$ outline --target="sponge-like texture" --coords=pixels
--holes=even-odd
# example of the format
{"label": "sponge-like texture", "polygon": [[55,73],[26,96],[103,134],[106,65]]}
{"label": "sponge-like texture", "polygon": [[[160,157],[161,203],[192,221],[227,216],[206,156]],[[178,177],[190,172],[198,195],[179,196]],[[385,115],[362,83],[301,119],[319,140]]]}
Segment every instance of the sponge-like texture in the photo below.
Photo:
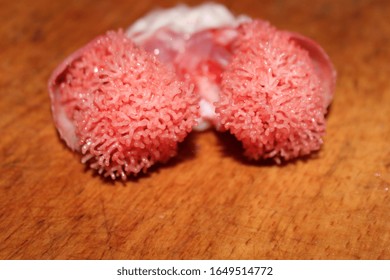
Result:
{"label": "sponge-like texture", "polygon": [[243,144],[246,156],[253,159],[266,158],[273,158],[278,162],[306,155],[320,148],[325,128],[325,117],[328,97],[320,78],[315,64],[308,51],[298,45],[291,37],[290,33],[280,31],[265,22],[256,20],[249,23],[244,23],[240,27],[232,60],[222,75],[220,102],[216,102],[216,110],[222,130],[230,130]]}
{"label": "sponge-like texture", "polygon": [[61,65],[49,82],[53,107],[53,114],[60,133],[70,147],[83,153],[82,161],[106,176],[126,178],[128,174],[136,174],[147,169],[156,162],[164,162],[176,154],[177,143],[182,141],[196,123],[196,119],[199,115],[199,99],[193,92],[193,85],[178,80],[176,74],[160,63],[154,56],[135,46],[127,36],[120,32],[110,32],[96,39],[66,61],[66,65]]}
{"label": "sponge-like texture", "polygon": [[49,81],[49,89],[54,120],[60,135],[71,149],[83,154],[82,161],[106,176],[125,179],[129,175],[145,171],[156,162],[164,162],[176,154],[178,144],[193,129],[202,131],[213,125],[218,130],[228,130],[243,143],[246,156],[252,159],[264,159],[271,158],[278,162],[307,155],[320,148],[325,130],[325,116],[335,88],[336,72],[327,54],[317,43],[299,34],[278,30],[269,23],[243,16],[234,17],[224,6],[216,4],[205,4],[197,7],[178,6],[171,9],[152,12],[134,23],[125,34],[121,32],[109,32],[105,35],[97,38],[65,59],[54,71]]}

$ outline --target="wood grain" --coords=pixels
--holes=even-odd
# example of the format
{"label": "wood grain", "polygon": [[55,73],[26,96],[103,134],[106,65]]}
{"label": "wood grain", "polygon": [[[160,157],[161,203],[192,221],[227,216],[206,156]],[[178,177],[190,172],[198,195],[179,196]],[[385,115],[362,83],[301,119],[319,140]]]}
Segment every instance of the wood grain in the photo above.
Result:
{"label": "wood grain", "polygon": [[[0,133],[0,259],[390,259],[390,79],[390,1],[312,1],[306,0],[286,1],[221,1],[234,11],[269,20],[278,27],[299,32],[316,40],[327,50],[339,73],[335,98],[328,117],[328,130],[322,150],[310,159],[296,161],[280,166],[246,161],[241,155],[241,145],[229,135],[210,132],[193,134],[181,145],[179,156],[165,165],[159,165],[146,175],[123,183],[104,180],[83,167],[79,156],[69,151],[59,139],[52,122],[46,83],[51,71],[70,53],[106,30],[125,27],[156,5],[153,1],[110,1],[74,0],[60,1],[37,0],[32,1],[0,1],[0,20]],[[176,1],[166,1],[159,6],[173,6]]]}

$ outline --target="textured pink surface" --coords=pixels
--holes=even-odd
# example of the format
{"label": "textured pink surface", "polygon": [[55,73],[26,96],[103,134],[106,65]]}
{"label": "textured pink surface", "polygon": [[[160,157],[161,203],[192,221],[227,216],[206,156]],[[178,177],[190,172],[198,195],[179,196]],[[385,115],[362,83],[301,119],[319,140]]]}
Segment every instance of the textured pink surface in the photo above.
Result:
{"label": "textured pink surface", "polygon": [[146,50],[155,54],[163,62],[172,66],[181,78],[195,84],[195,91],[204,100],[215,106],[215,114],[204,117],[221,130],[228,130],[243,143],[247,156],[254,159],[265,158],[274,158],[278,163],[282,159],[290,159],[309,154],[320,148],[325,130],[325,118],[326,110],[331,101],[335,85],[335,71],[328,57],[318,44],[299,34],[277,30],[268,23],[259,20],[241,24],[238,28],[229,28],[207,29],[193,34],[188,38],[183,34],[176,33],[166,28],[161,28],[140,45]]}
{"label": "textured pink surface", "polygon": [[[49,83],[53,105],[53,114],[62,137],[73,149],[81,151],[84,156],[82,161],[106,176],[126,178],[128,174],[136,174],[142,170],[144,171],[156,162],[160,161],[164,162],[176,154],[177,143],[182,141],[196,123],[195,120],[198,115],[198,98],[193,93],[193,86],[187,83],[178,81],[175,74],[157,61],[155,57],[138,48],[126,37],[122,33],[108,32],[106,36],[99,37],[82,50],[77,52],[54,72],[52,79]],[[76,139],[69,131],[69,127],[61,127],[64,116],[59,116],[59,110],[64,111],[67,119],[74,125]]]}
{"label": "textured pink surface", "polygon": [[126,178],[127,175],[145,171],[156,162],[164,162],[176,154],[177,143],[183,140],[196,124],[199,117],[211,123],[219,130],[228,130],[243,143],[246,156],[251,159],[272,158],[277,162],[307,155],[320,148],[325,130],[325,116],[335,88],[336,73],[329,58],[318,44],[299,34],[278,30],[266,22],[254,20],[242,23],[237,27],[225,27],[205,29],[191,34],[177,32],[166,27],[162,27],[151,33],[136,45],[121,32],[110,32],[96,39],[70,56],[53,72],[49,85],[54,120],[61,136],[70,148],[84,154],[82,161],[106,176]]}
{"label": "textured pink surface", "polygon": [[315,73],[319,77],[321,84],[322,89],[325,96],[325,100],[324,105],[329,106],[332,100],[335,89],[336,83],[336,71],[329,57],[319,44],[308,38],[296,33],[290,32],[286,32],[289,36],[291,41],[292,41],[299,47],[307,51],[314,65]]}
{"label": "textured pink surface", "polygon": [[[162,62],[170,66],[177,74],[180,79],[191,83],[195,85],[195,93],[212,106],[213,103],[219,100],[220,92],[221,75],[230,61],[232,56],[232,50],[234,41],[237,36],[237,29],[229,27],[222,27],[217,29],[206,29],[189,35],[175,32],[167,28],[162,28],[158,30],[140,44],[138,45],[155,56]],[[211,116],[202,115],[202,117],[217,126],[217,121],[214,114]]]}
{"label": "textured pink surface", "polygon": [[293,40],[290,33],[279,31],[268,23],[260,21],[254,21],[240,26],[236,47],[232,61],[222,75],[221,94],[220,100],[216,105],[217,116],[223,129],[230,130],[243,144],[246,156],[253,159],[266,158],[274,158],[277,162],[281,159],[290,159],[308,154],[320,148],[325,130],[325,115],[329,97],[332,93],[328,87],[328,81],[323,81],[322,71],[317,69],[317,64],[311,59],[309,51],[303,48]]}

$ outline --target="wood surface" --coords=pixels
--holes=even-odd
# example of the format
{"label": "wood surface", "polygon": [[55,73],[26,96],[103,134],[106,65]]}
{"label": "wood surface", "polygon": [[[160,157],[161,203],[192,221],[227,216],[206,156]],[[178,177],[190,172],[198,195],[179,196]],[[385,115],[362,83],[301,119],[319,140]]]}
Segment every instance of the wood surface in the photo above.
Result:
{"label": "wood surface", "polygon": [[178,2],[70,0],[0,1],[0,259],[390,259],[390,1],[311,1],[307,0],[285,1],[223,1],[232,11],[271,21],[277,27],[299,32],[319,42],[329,54],[339,73],[334,101],[327,118],[328,123],[324,146],[320,152],[307,159],[294,161],[280,166],[267,163],[248,162],[242,156],[242,147],[231,135],[212,132],[194,133],[180,146],[179,156],[168,163],[154,168],[146,175],[122,183],[103,179],[80,164],[80,156],[69,151],[59,138],[52,121],[46,83],[51,72],[66,56],[106,30],[124,28],[155,6],[170,7]]}

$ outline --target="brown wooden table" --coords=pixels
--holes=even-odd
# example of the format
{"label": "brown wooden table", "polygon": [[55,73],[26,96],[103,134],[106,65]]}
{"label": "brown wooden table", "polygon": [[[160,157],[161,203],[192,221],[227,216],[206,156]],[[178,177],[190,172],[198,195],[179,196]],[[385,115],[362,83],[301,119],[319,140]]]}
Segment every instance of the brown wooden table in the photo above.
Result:
{"label": "brown wooden table", "polygon": [[[0,1],[0,19],[0,259],[390,259],[390,1],[315,1],[307,0],[285,1],[224,1],[234,12],[267,19],[280,28],[299,32],[316,40],[326,49],[339,72],[335,98],[328,117],[328,130],[322,150],[310,159],[296,161],[282,166],[244,161],[240,144],[227,134],[218,134],[211,131],[192,135],[180,147],[179,157],[155,168],[147,175],[122,183],[103,180],[81,164],[79,156],[70,152],[60,140],[53,125],[46,83],[51,71],[70,53],[109,29],[125,28],[157,4],[151,1],[39,0],[32,1]],[[176,1],[167,1],[160,5],[166,7],[174,5]]]}

